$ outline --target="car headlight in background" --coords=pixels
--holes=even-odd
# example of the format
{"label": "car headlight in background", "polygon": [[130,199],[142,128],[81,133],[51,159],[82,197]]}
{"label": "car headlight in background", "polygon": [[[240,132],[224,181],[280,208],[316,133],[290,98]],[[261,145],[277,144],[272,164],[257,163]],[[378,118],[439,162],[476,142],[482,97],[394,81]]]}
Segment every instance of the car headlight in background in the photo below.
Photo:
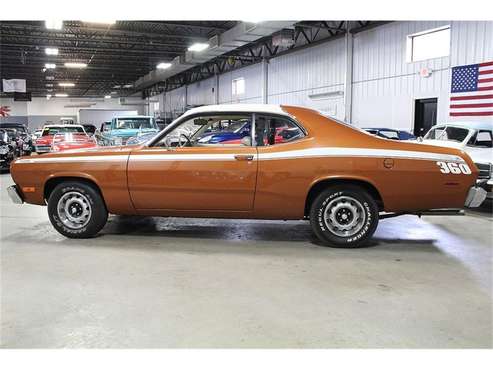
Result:
{"label": "car headlight in background", "polygon": [[9,151],[9,149],[7,145],[3,145],[1,146],[0,147],[0,154],[2,154],[3,155],[8,153]]}

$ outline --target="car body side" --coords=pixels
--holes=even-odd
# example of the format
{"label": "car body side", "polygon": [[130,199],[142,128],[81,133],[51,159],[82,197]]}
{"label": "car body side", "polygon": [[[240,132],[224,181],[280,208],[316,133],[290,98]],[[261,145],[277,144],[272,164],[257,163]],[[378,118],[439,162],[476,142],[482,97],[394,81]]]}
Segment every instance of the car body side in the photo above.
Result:
{"label": "car body side", "polygon": [[[307,205],[313,197],[313,192],[332,184],[352,182],[363,187],[376,199],[381,211],[394,212],[416,212],[422,210],[445,208],[462,208],[470,187],[474,186],[478,172],[469,156],[460,150],[378,138],[347,125],[332,120],[311,109],[283,105],[282,109],[305,129],[306,136],[296,141],[269,146],[247,147],[202,147],[180,148],[173,151],[149,146],[106,147],[95,150],[77,151],[45,155],[40,158],[24,158],[13,163],[11,169],[12,176],[26,202],[43,205],[50,191],[60,181],[67,179],[79,179],[93,183],[100,190],[109,213],[169,216],[279,219],[301,219],[306,216]],[[437,164],[440,160],[465,163],[471,170],[470,174],[443,174]],[[253,155],[254,160],[240,164],[229,156],[233,153]],[[206,162],[198,158],[205,153],[221,154],[226,160]],[[157,201],[167,196],[172,199],[171,206],[163,208]],[[165,163],[158,158],[176,158]],[[189,155],[197,160],[179,159]],[[179,153],[177,157],[164,157]]]}

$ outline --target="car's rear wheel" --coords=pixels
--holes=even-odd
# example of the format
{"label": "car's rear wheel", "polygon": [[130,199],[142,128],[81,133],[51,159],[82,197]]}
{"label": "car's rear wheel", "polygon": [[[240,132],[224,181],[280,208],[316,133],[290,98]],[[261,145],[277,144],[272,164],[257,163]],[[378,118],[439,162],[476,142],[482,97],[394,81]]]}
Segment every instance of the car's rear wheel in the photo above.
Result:
{"label": "car's rear wheel", "polygon": [[311,205],[310,214],[310,220],[313,231],[320,241],[325,245],[329,246],[349,248],[361,246],[367,243],[374,233],[378,224],[378,208],[375,201],[362,187],[352,185],[330,187],[320,193],[315,199]]}
{"label": "car's rear wheel", "polygon": [[48,200],[48,212],[51,223],[59,233],[70,238],[89,238],[94,236],[103,228],[107,221],[108,213],[103,200],[98,190],[89,184],[81,182],[71,181],[58,184],[51,193]]}

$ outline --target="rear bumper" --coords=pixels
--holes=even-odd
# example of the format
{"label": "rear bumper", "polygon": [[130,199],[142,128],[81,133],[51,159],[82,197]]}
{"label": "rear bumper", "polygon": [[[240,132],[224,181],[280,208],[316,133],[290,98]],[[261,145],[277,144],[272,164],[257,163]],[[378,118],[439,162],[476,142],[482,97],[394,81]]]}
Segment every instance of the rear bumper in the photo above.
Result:
{"label": "rear bumper", "polygon": [[7,187],[7,192],[9,196],[13,203],[18,204],[23,204],[24,202],[21,195],[18,190],[16,185],[12,185],[12,186]]}
{"label": "rear bumper", "polygon": [[465,205],[467,207],[473,208],[476,207],[480,206],[485,199],[487,195],[487,191],[482,188],[478,186],[474,186],[472,187],[471,187],[466,198]]}

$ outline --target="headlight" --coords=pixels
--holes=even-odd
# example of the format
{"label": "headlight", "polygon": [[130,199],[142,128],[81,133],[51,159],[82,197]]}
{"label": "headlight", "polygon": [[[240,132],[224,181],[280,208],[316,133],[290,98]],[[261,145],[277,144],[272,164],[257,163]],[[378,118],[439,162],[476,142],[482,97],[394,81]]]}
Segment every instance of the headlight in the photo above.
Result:
{"label": "headlight", "polygon": [[123,141],[121,137],[116,137],[113,141],[113,145],[122,145]]}
{"label": "headlight", "polygon": [[3,155],[8,153],[9,151],[9,149],[7,145],[3,145],[1,146],[0,147],[0,154],[2,154]]}

